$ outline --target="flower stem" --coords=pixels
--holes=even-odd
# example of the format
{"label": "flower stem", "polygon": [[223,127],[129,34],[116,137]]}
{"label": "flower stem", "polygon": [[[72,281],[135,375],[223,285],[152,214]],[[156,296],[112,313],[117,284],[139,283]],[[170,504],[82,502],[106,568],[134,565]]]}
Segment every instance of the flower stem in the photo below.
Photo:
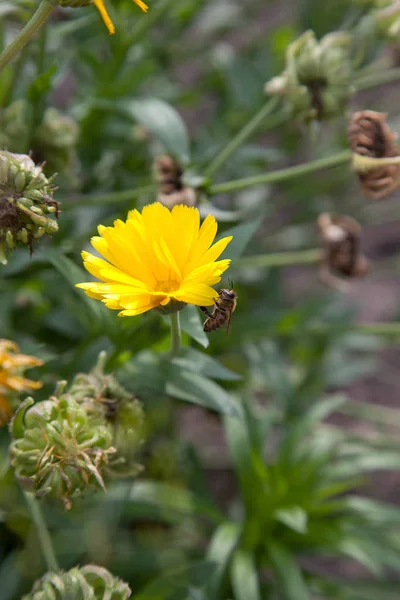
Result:
{"label": "flower stem", "polygon": [[[270,114],[278,104],[278,98],[274,97],[266,102],[258,112],[226,146],[212,161],[203,174],[207,177],[211,177],[222,167],[227,160],[238,148],[241,145],[260,127],[266,116]],[[273,119],[271,123],[275,123]],[[268,128],[268,125],[264,127]]]}
{"label": "flower stem", "polygon": [[369,89],[382,85],[394,82],[400,80],[400,68],[395,68],[387,70],[381,70],[375,73],[374,73],[360,77],[355,83],[355,87],[357,92],[363,91]]}
{"label": "flower stem", "polygon": [[256,185],[275,183],[289,180],[295,177],[305,175],[323,169],[338,166],[346,163],[350,164],[351,158],[351,153],[348,149],[329,157],[315,160],[304,164],[273,171],[263,174],[231,181],[211,186],[209,193],[211,195],[236,191]]}
{"label": "flower stem", "polygon": [[177,356],[179,352],[181,344],[181,338],[180,315],[178,311],[169,315],[170,319],[171,333],[171,346],[166,358],[169,360],[171,360]]}
{"label": "flower stem", "polygon": [[47,569],[50,571],[58,571],[59,567],[49,532],[38,501],[34,496],[34,495],[24,491],[24,496],[33,522],[34,522],[37,532],[40,546],[43,557],[46,563]]}
{"label": "flower stem", "polygon": [[318,262],[321,256],[321,251],[318,249],[309,249],[311,250],[306,250],[291,252],[283,252],[258,255],[242,257],[234,262],[233,266],[238,267],[276,267],[289,266],[299,264],[310,264]]}
{"label": "flower stem", "polygon": [[0,56],[0,71],[17,55],[46,21],[55,7],[49,0],[41,0],[41,1],[36,11],[25,26],[5,49]]}

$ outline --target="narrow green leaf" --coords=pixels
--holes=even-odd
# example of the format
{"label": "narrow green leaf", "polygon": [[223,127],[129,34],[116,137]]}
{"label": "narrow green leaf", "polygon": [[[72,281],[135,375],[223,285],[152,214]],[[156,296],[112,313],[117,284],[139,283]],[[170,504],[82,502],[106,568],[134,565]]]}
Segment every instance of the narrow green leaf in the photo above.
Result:
{"label": "narrow green leaf", "polygon": [[168,369],[166,388],[166,393],[175,398],[203,406],[221,413],[233,416],[238,416],[239,412],[238,405],[230,395],[221,387],[211,380],[197,373],[187,371],[186,369],[172,363]]}
{"label": "narrow green leaf", "polygon": [[182,599],[183,600],[188,597],[188,587],[193,586],[200,586],[204,584],[212,574],[214,567],[211,562],[203,561],[197,563],[191,564],[183,568],[165,573],[153,581],[140,592],[132,597],[132,600],[165,600],[173,597],[174,600]]}
{"label": "narrow green leaf", "polygon": [[303,534],[307,532],[307,523],[308,519],[307,514],[301,507],[297,506],[293,506],[293,507],[282,509],[276,511],[275,516],[276,520],[279,521],[298,533]]}
{"label": "narrow green leaf", "polygon": [[220,259],[226,259],[230,258],[233,262],[243,254],[251,239],[260,226],[263,219],[263,217],[259,217],[253,221],[248,222],[229,229],[218,235],[218,239],[232,235],[233,239],[228,245],[226,249],[221,256]]}
{"label": "narrow green leaf", "polygon": [[51,90],[52,86],[52,82],[54,77],[57,72],[57,64],[52,64],[47,70],[39,75],[28,87],[26,92],[28,100],[32,103],[34,103],[38,100],[45,94]]}
{"label": "narrow green leaf", "polygon": [[284,547],[277,543],[273,542],[268,542],[267,547],[269,555],[276,577],[276,583],[283,600],[311,600],[310,592],[307,586],[300,568],[295,559]]}
{"label": "narrow green leaf", "polygon": [[195,372],[213,379],[225,381],[239,381],[243,378],[232,371],[228,369],[218,361],[209,355],[194,349],[195,348],[187,348],[181,358],[174,359],[174,363],[190,371]]}
{"label": "narrow green leaf", "polygon": [[185,332],[196,341],[206,349],[209,345],[209,340],[207,334],[203,330],[203,323],[201,318],[200,311],[196,306],[192,305],[188,305],[180,312],[181,322],[181,329]]}
{"label": "narrow green leaf", "polygon": [[212,538],[206,555],[206,559],[212,562],[216,565],[213,575],[209,581],[207,588],[208,595],[213,600],[221,597],[221,590],[225,574],[232,555],[239,541],[241,533],[241,526],[236,523],[231,523],[227,522],[220,525],[216,530]]}
{"label": "narrow green leaf", "polygon": [[161,99],[153,98],[142,98],[125,102],[121,102],[117,104],[117,108],[122,109],[125,113],[132,117],[142,125],[162,142],[166,150],[176,157],[181,163],[186,164],[190,162],[190,144],[188,132],[185,123],[177,111],[170,105]]}
{"label": "narrow green leaf", "polygon": [[242,549],[237,549],[233,556],[231,573],[232,577],[232,584],[235,600],[261,600],[261,595],[259,585],[259,580],[254,558],[254,556],[247,551]]}

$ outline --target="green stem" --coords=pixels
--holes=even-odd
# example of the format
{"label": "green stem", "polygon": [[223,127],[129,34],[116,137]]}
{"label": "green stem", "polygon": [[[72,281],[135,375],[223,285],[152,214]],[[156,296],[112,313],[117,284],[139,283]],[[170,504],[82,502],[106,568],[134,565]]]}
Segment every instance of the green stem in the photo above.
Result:
{"label": "green stem", "polygon": [[167,357],[168,360],[171,360],[177,356],[179,352],[181,344],[181,337],[180,316],[180,312],[176,312],[169,315],[170,319],[171,333],[171,345]]}
{"label": "green stem", "polygon": [[233,266],[238,267],[276,267],[289,266],[299,264],[309,264],[319,262],[321,255],[321,251],[318,249],[309,249],[311,250],[306,250],[290,252],[282,252],[242,257],[234,262]]}
{"label": "green stem", "polygon": [[394,69],[384,70],[368,75],[363,76],[356,80],[355,85],[356,91],[358,92],[373,88],[382,85],[394,82],[400,80],[400,68],[392,68]]}
{"label": "green stem", "polygon": [[0,71],[16,56],[35,34],[46,21],[55,7],[51,4],[49,0],[41,0],[41,1],[35,13],[34,13],[29,21],[0,55]]}
{"label": "green stem", "polygon": [[33,522],[34,522],[37,532],[40,546],[48,571],[58,571],[59,568],[57,560],[50,535],[38,501],[33,495],[27,492],[23,492]]}
{"label": "green stem", "polygon": [[348,149],[329,157],[315,160],[304,164],[286,168],[251,177],[230,181],[212,186],[209,191],[209,195],[232,192],[256,185],[262,185],[280,182],[288,180],[298,176],[309,174],[322,169],[334,167],[346,163],[350,164],[351,158],[351,153]]}
{"label": "green stem", "polygon": [[203,174],[207,177],[211,177],[222,167],[230,156],[260,127],[266,116],[270,114],[278,104],[278,98],[275,97],[267,101],[258,112],[226,146],[212,161]]}

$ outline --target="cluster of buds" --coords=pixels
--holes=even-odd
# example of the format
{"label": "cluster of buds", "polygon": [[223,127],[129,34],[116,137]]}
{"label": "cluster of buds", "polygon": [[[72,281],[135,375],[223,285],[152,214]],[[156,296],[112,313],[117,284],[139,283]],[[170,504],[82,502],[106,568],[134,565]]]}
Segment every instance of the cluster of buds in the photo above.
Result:
{"label": "cluster of buds", "polygon": [[307,31],[296,40],[288,46],[286,53],[286,67],[282,74],[270,80],[265,86],[265,92],[270,95],[281,96],[292,115],[307,122],[314,120],[322,120],[343,115],[349,99],[353,93],[352,78],[351,47],[351,37],[345,33],[332,33],[325,36],[318,42],[313,31]]}
{"label": "cluster of buds", "polygon": [[10,448],[11,463],[14,468],[16,477],[26,491],[61,499],[66,509],[71,507],[73,499],[82,495],[90,488],[105,488],[104,477],[135,475],[143,468],[136,461],[137,452],[144,439],[144,411],[139,401],[119,384],[115,377],[104,373],[105,354],[101,353],[95,367],[89,374],[77,374],[67,391],[65,382],[59,383],[53,397],[33,406],[33,400],[29,398],[20,406],[11,424],[13,439]]}
{"label": "cluster of buds", "polygon": [[360,238],[361,236],[361,227],[356,220],[348,216],[323,213],[318,218],[317,223],[320,233],[325,245],[325,250],[322,255],[320,277],[323,282],[342,290],[346,289],[342,282],[336,276],[338,275],[345,278],[350,278],[359,277],[365,275],[369,265],[367,259],[362,255]]}
{"label": "cluster of buds", "polygon": [[42,170],[42,166],[37,166],[29,156],[21,154],[13,154],[6,151],[0,151],[0,262],[7,264],[6,250],[11,249],[18,244],[26,244],[32,253],[32,242],[46,234],[51,234],[58,231],[58,225],[54,217],[58,216],[58,203],[51,197],[54,190],[51,184],[51,179],[47,179]]}
{"label": "cluster of buds", "polygon": [[41,366],[43,361],[35,357],[19,353],[19,348],[14,342],[4,339],[0,339],[0,427],[5,426],[10,420],[14,411],[19,403],[18,396],[20,392],[25,391],[39,389],[43,384],[39,381],[33,381],[24,377],[23,375],[26,368]]}
{"label": "cluster of buds", "polygon": [[128,476],[135,475],[143,468],[136,461],[136,457],[144,439],[144,412],[141,403],[117,381],[113,375],[103,373],[106,360],[106,353],[102,352],[99,356],[97,363],[93,370],[87,374],[81,373],[76,375],[68,391],[78,403],[86,412],[91,419],[106,423],[112,435],[112,442],[116,452],[109,462],[106,471],[112,475],[119,476]]}
{"label": "cluster of buds", "polygon": [[19,100],[14,102],[7,107],[0,111],[0,148],[4,148],[11,152],[20,153],[30,152],[35,162],[39,163],[45,161],[45,173],[61,173],[68,167],[68,174],[77,162],[76,149],[79,133],[79,126],[70,116],[53,107],[45,109],[41,122],[31,131],[29,124],[31,116],[29,103],[25,100]]}
{"label": "cluster of buds", "polygon": [[184,204],[188,206],[196,206],[197,198],[195,188],[185,185],[182,179],[184,173],[182,168],[172,156],[166,155],[155,158],[154,167],[154,178],[158,185],[158,195],[157,200],[162,204],[166,206],[170,209],[174,206],[180,204]]}
{"label": "cluster of buds", "polygon": [[374,199],[381,199],[386,197],[400,185],[400,152],[395,143],[397,136],[388,126],[386,122],[387,114],[368,110],[353,113],[349,123],[348,132],[349,145],[352,152],[353,169],[357,172],[362,190],[365,195]]}
{"label": "cluster of buds", "polygon": [[81,406],[69,394],[63,394],[63,385],[59,384],[54,396],[33,406],[33,400],[29,398],[20,406],[11,423],[11,431],[13,438],[10,448],[11,463],[17,479],[25,490],[36,495],[46,495],[62,500],[65,508],[70,509],[74,498],[82,496],[88,488],[100,488],[105,490],[102,471],[115,450],[112,446],[112,435],[107,425],[92,421]]}
{"label": "cluster of buds", "polygon": [[27,595],[23,596],[23,600],[127,600],[131,594],[131,590],[127,583],[113,576],[109,571],[102,567],[90,564],[82,567],[76,567],[66,572],[50,572],[44,575],[40,580],[36,581],[31,592]]}

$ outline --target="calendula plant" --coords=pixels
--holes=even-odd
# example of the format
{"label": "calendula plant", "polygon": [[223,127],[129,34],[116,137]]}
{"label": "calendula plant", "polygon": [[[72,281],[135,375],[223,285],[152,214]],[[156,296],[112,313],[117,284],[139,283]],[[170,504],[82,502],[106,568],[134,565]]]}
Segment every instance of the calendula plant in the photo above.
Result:
{"label": "calendula plant", "polygon": [[[399,512],[389,490],[384,490],[386,469],[398,476],[400,461],[397,439],[398,409],[384,408],[397,384],[395,347],[399,334],[389,254],[395,259],[399,157],[397,83],[400,77],[395,39],[398,22],[398,2],[329,0],[289,3],[277,21],[275,2],[215,3],[204,0],[133,2],[22,0],[0,6],[0,247],[2,251],[0,334],[5,340],[0,363],[0,399],[9,428],[0,429],[0,600],[60,598],[195,600],[394,600],[398,595],[397,575],[400,569]],[[40,371],[28,381],[24,368],[40,365]],[[21,392],[35,394],[21,405]]]}

